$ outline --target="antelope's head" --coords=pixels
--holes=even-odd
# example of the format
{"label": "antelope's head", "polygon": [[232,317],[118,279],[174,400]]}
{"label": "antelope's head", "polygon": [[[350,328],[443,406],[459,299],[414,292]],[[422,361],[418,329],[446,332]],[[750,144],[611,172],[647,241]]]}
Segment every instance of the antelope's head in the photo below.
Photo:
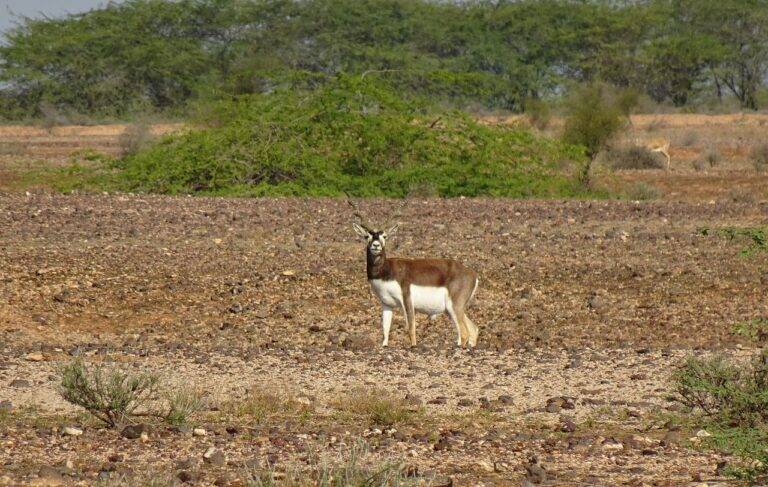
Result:
{"label": "antelope's head", "polygon": [[395,234],[400,224],[396,224],[386,231],[372,230],[364,225],[353,222],[352,226],[357,235],[366,241],[367,249],[368,253],[374,256],[384,255],[387,238]]}

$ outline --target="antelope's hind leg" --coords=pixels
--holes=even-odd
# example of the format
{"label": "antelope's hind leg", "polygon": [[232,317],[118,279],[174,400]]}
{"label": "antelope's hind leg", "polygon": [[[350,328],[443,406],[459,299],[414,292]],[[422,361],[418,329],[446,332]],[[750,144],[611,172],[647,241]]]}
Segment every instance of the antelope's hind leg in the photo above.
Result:
{"label": "antelope's hind leg", "polygon": [[469,318],[465,313],[461,313],[460,317],[464,322],[465,326],[468,331],[468,338],[466,344],[467,345],[472,348],[476,347],[479,334],[479,329]]}
{"label": "antelope's hind leg", "polygon": [[461,347],[467,342],[468,338],[468,331],[465,326],[463,320],[460,319],[458,314],[453,306],[449,305],[446,310],[450,318],[456,329],[457,333],[457,346]]}

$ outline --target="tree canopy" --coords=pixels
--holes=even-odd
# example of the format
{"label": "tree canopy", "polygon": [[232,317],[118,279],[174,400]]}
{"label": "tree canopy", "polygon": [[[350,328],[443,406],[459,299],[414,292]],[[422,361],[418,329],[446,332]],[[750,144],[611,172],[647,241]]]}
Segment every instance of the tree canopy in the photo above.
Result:
{"label": "tree canopy", "polygon": [[294,84],[317,85],[340,74],[387,77],[403,95],[424,96],[451,106],[520,110],[524,100],[560,94],[569,83],[599,81],[634,88],[656,100],[682,106],[690,104],[702,93],[731,94],[747,109],[755,109],[768,72],[768,0],[543,0],[447,2],[432,0],[131,0],[59,19],[22,19],[18,27],[8,32],[0,49],[0,117],[15,118],[38,116],[43,103],[64,111],[116,117],[149,110],[170,112],[182,109],[195,99],[264,93]]}

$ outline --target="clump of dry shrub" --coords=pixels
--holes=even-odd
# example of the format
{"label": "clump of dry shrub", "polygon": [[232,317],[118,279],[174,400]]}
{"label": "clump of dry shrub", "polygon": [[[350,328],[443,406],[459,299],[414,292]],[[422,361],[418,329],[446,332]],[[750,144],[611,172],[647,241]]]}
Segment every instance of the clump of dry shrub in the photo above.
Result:
{"label": "clump of dry shrub", "polygon": [[79,358],[62,367],[59,391],[64,399],[72,404],[79,406],[110,427],[116,427],[133,422],[136,417],[152,417],[162,419],[171,424],[184,424],[202,408],[202,397],[199,393],[182,389],[163,389],[159,376],[149,373],[130,373],[115,367],[108,367],[97,365],[87,365]]}
{"label": "clump of dry shrub", "polygon": [[333,405],[337,409],[342,412],[366,419],[371,424],[383,426],[389,426],[407,422],[413,418],[418,409],[409,404],[403,399],[398,399],[387,391],[364,389],[357,389],[338,399]]}
{"label": "clump of dry shrub", "polygon": [[751,152],[751,158],[753,162],[753,166],[756,172],[761,173],[768,171],[768,143],[763,143],[754,147]]}
{"label": "clump of dry shrub", "polygon": [[615,170],[636,169],[636,170],[651,169],[663,169],[665,164],[652,152],[648,149],[640,146],[633,145],[625,147],[612,147],[607,150],[605,156],[610,162],[611,167]]}

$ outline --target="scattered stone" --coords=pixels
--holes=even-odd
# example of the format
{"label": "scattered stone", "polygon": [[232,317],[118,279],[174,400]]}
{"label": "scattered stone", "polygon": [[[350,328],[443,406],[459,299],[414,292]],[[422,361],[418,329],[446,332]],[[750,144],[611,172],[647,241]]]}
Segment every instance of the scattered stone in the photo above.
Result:
{"label": "scattered stone", "polygon": [[308,329],[311,332],[316,333],[322,331],[322,328],[318,325],[310,325]]}
{"label": "scattered stone", "polygon": [[63,482],[64,478],[61,472],[57,468],[50,466],[42,466],[38,472],[39,478],[51,483],[56,484]]}
{"label": "scattered stone", "polygon": [[606,438],[602,443],[602,449],[610,451],[619,451],[624,449],[624,444],[621,442],[613,438]]}
{"label": "scattered stone", "polygon": [[198,476],[194,473],[186,470],[182,470],[178,472],[177,477],[181,482],[186,483],[192,483],[196,481]]}
{"label": "scattered stone", "polygon": [[439,476],[433,479],[431,483],[432,487],[453,487],[453,481],[451,477],[447,477]]}
{"label": "scattered stone", "polygon": [[424,402],[420,396],[411,393],[407,393],[404,399],[407,404],[414,406],[421,406],[425,403]]}
{"label": "scattered stone", "polygon": [[577,427],[573,419],[567,416],[561,416],[560,421],[560,431],[568,433],[572,433],[575,432]]}
{"label": "scattered stone", "polygon": [[0,401],[0,411],[5,411],[7,412],[12,410],[13,409],[13,405],[11,401],[7,400],[2,400],[4,401]]}
{"label": "scattered stone", "polygon": [[449,440],[445,437],[442,437],[434,444],[433,449],[436,451],[447,451],[451,450],[452,447]]}
{"label": "scattered stone", "polygon": [[560,405],[559,401],[556,401],[548,400],[545,408],[546,412],[553,413],[559,413],[562,409],[561,405]]}
{"label": "scattered stone", "polygon": [[207,433],[205,429],[201,428],[194,428],[193,431],[193,435],[196,436],[201,437],[206,436]]}
{"label": "scattered stone", "polygon": [[16,379],[12,381],[11,380],[10,387],[19,388],[27,388],[31,386],[31,382],[25,379]]}
{"label": "scattered stone", "polygon": [[131,425],[125,426],[121,432],[121,436],[128,439],[137,439],[141,438],[143,434],[146,435],[148,431],[148,426],[142,423],[142,424]]}
{"label": "scattered stone", "polygon": [[640,373],[634,373],[636,374],[632,374],[630,377],[631,380],[643,380],[647,379],[647,378],[646,374]]}
{"label": "scattered stone", "polygon": [[428,401],[428,404],[441,405],[443,405],[447,403],[447,398],[443,396],[440,396]]}
{"label": "scattered stone", "polygon": [[473,405],[473,401],[465,398],[466,399],[460,399],[458,402],[458,406],[461,407],[469,407]]}
{"label": "scattered stone", "polygon": [[229,486],[234,485],[234,478],[232,475],[228,474],[224,474],[224,475],[218,477],[213,483],[216,487],[225,487]]}
{"label": "scattered stone", "polygon": [[552,413],[559,413],[563,409],[574,409],[575,405],[570,398],[562,397],[553,397],[548,399],[545,407],[545,411]]}
{"label": "scattered stone", "polygon": [[526,473],[525,479],[534,485],[539,484],[544,484],[547,480],[547,474],[545,469],[540,465],[537,457],[534,456],[530,458],[528,463],[525,467]]}
{"label": "scattered stone", "polygon": [[501,395],[498,397],[498,401],[502,404],[507,405],[512,405],[514,404],[514,400],[512,396],[508,395]]}
{"label": "scattered stone", "polygon": [[203,455],[203,458],[206,463],[216,466],[224,466],[226,462],[226,457],[224,453],[214,447],[210,447]]}
{"label": "scattered stone", "polygon": [[242,305],[241,304],[236,302],[237,303],[233,303],[228,309],[228,312],[234,314],[238,314],[242,313],[244,309]]}
{"label": "scattered stone", "polygon": [[30,352],[32,353],[28,353],[25,357],[26,360],[35,362],[39,362],[44,360],[44,355],[40,352]]}
{"label": "scattered stone", "polygon": [[66,435],[71,436],[79,436],[83,434],[83,430],[79,428],[70,426],[68,426],[63,429],[63,433]]}
{"label": "scattered stone", "polygon": [[483,460],[481,460],[477,462],[477,467],[481,470],[485,472],[491,473],[495,471],[494,465],[490,462]]}
{"label": "scattered stone", "polygon": [[666,446],[666,447],[675,445],[679,443],[681,439],[680,431],[676,430],[670,430],[665,434],[664,438],[660,441],[661,446]]}
{"label": "scattered stone", "polygon": [[186,424],[180,424],[182,425],[174,426],[170,427],[169,430],[170,431],[183,434],[191,434],[192,432],[192,427]]}
{"label": "scattered stone", "polygon": [[108,458],[109,461],[115,463],[122,462],[124,459],[124,455],[120,454],[110,454]]}
{"label": "scattered stone", "polygon": [[698,431],[697,430],[696,436],[700,438],[703,438],[712,436],[711,433],[707,432],[707,431],[703,429]]}
{"label": "scattered stone", "polygon": [[594,294],[588,298],[587,303],[588,308],[596,311],[600,311],[606,309],[608,305],[607,300],[603,297],[599,295]]}

